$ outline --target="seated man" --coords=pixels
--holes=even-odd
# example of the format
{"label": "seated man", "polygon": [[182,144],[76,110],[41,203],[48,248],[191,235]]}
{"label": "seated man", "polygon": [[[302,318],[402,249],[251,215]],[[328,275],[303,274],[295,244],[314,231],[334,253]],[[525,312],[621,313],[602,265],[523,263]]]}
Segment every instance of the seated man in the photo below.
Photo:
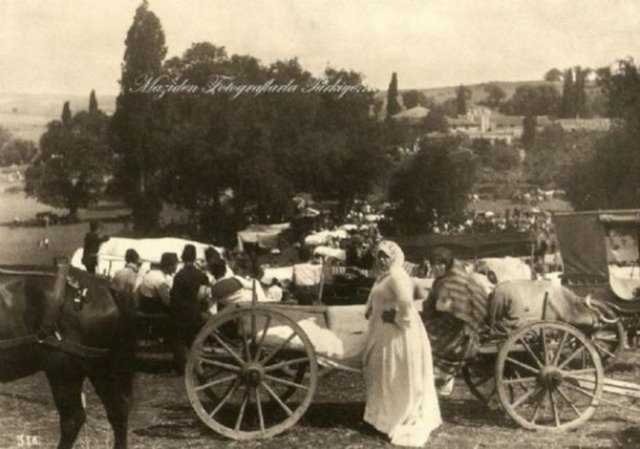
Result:
{"label": "seated man", "polygon": [[466,271],[460,262],[454,260],[452,252],[444,248],[436,248],[431,255],[431,261],[434,273],[437,277],[430,294],[423,307],[423,318],[431,343],[434,362],[438,379],[441,383],[440,393],[444,395],[451,392],[454,377],[466,360],[472,356],[478,344],[479,334],[487,329],[488,299],[486,292]]}
{"label": "seated man", "polygon": [[171,299],[170,294],[173,281],[173,276],[176,272],[178,261],[177,254],[173,253],[162,253],[161,260],[159,266],[154,267],[143,276],[141,283],[138,289],[138,307],[140,311],[147,313],[168,313]]}
{"label": "seated man", "polygon": [[134,300],[134,293],[138,287],[140,278],[139,269],[141,264],[139,253],[134,249],[130,248],[125,251],[125,267],[116,272],[111,282],[113,290],[126,297],[129,299]]}

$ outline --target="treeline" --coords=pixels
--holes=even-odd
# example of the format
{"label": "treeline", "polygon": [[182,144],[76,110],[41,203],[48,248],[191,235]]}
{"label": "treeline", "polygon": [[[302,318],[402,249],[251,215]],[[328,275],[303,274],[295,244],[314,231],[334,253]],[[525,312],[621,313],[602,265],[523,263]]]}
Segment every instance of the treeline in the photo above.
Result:
{"label": "treeline", "polygon": [[[115,114],[109,118],[99,111],[94,97],[90,111],[72,114],[66,106],[61,119],[50,122],[41,142],[42,155],[28,173],[28,192],[46,202],[64,204],[73,213],[99,196],[107,187],[131,206],[135,226],[143,232],[157,225],[163,203],[170,203],[188,211],[202,229],[214,230],[228,237],[237,230],[249,209],[261,221],[278,221],[288,216],[292,196],[298,192],[308,192],[316,198],[337,199],[346,204],[356,197],[368,194],[383,173],[388,171],[388,160],[385,156],[385,127],[369,113],[373,98],[359,74],[350,70],[327,68],[321,76],[313,76],[295,58],[266,65],[250,55],[228,54],[225,48],[208,42],[195,43],[180,56],[166,58],[166,42],[160,21],[144,1],[137,10],[125,41],[126,47]],[[289,84],[300,87],[296,92],[281,93],[273,92],[236,94],[223,90],[211,91],[212,80],[241,85]],[[164,94],[145,90],[144,85],[157,82],[165,85]],[[184,82],[198,88],[197,92],[168,88]],[[331,90],[326,86],[347,86],[353,88],[342,96]]]}

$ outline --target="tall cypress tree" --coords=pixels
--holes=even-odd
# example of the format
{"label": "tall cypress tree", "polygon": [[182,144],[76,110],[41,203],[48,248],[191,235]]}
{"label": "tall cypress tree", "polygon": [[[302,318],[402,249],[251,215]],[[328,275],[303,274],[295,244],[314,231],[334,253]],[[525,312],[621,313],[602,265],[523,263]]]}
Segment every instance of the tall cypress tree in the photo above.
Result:
{"label": "tall cypress tree", "polygon": [[126,35],[124,60],[122,65],[121,90],[116,103],[116,110],[113,117],[113,148],[122,155],[121,164],[117,173],[118,184],[132,210],[134,224],[137,229],[144,230],[152,228],[157,222],[162,206],[155,175],[160,168],[157,155],[153,154],[153,148],[160,146],[153,138],[159,112],[157,101],[152,95],[140,91],[141,83],[159,76],[167,50],[164,33],[159,19],[149,8],[148,1],[144,0],[137,9],[131,26]]}
{"label": "tall cypress tree", "polygon": [[467,103],[469,98],[471,94],[468,88],[467,89],[464,85],[460,85],[456,91],[456,111],[458,115],[466,115],[468,110]]}
{"label": "tall cypress tree", "polygon": [[537,127],[537,118],[533,115],[529,114],[524,117],[523,122],[523,133],[521,138],[523,146],[527,149],[531,148],[535,142]]}
{"label": "tall cypress tree", "polygon": [[63,106],[63,110],[61,116],[61,120],[63,125],[68,127],[71,123],[72,116],[69,103],[70,102],[66,101]]}
{"label": "tall cypress tree", "polygon": [[580,66],[576,66],[575,69],[574,101],[575,115],[577,117],[585,117],[587,113],[586,108],[586,78],[591,70],[587,69],[584,69]]}
{"label": "tall cypress tree", "polygon": [[570,68],[565,70],[563,77],[563,90],[562,95],[560,115],[562,118],[566,118],[575,117],[576,113],[575,92],[575,86],[573,74],[573,70]]}
{"label": "tall cypress tree", "polygon": [[92,116],[98,112],[98,105],[96,97],[95,90],[91,90],[89,101],[89,112]]}
{"label": "tall cypress tree", "polygon": [[400,110],[401,108],[397,99],[398,95],[398,86],[397,73],[393,71],[387,94],[387,119],[401,111]]}

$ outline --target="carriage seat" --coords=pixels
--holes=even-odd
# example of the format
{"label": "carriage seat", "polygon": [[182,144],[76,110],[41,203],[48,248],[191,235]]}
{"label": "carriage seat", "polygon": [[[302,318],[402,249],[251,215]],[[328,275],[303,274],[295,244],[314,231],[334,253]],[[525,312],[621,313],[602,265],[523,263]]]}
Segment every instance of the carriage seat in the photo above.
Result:
{"label": "carriage seat", "polygon": [[624,278],[611,275],[609,278],[609,284],[612,291],[618,299],[625,301],[632,301],[637,299],[640,295],[640,278]]}

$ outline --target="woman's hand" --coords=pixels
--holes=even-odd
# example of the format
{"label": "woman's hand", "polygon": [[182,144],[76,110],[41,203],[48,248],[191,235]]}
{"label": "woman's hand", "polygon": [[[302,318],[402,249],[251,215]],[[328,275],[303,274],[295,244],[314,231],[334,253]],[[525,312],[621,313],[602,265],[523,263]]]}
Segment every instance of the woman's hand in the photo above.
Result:
{"label": "woman's hand", "polygon": [[395,323],[396,315],[396,310],[392,309],[391,310],[387,310],[383,311],[381,317],[383,322],[393,324]]}

